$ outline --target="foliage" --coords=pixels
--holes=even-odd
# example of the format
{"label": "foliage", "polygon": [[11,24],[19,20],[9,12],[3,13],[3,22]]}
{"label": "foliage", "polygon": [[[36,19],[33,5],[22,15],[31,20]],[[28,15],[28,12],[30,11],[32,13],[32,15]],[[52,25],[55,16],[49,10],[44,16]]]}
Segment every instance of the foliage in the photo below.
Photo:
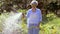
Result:
{"label": "foliage", "polygon": [[5,12],[3,11],[6,10],[6,12],[10,12],[13,11],[14,12],[20,8],[22,9],[26,8],[26,2],[28,1],[22,0],[24,1],[20,0],[0,0],[0,13],[1,13]]}
{"label": "foliage", "polygon": [[[40,26],[41,30],[40,33],[42,34],[60,34],[59,31],[60,31],[59,27],[60,29],[59,25],[60,27],[60,18],[59,18],[55,15],[52,13],[51,14],[47,14],[46,18],[47,17],[46,19],[45,17],[45,21],[47,18],[47,24],[44,20],[45,24],[40,23],[42,24]],[[43,33],[43,32],[44,32],[45,33]]]}
{"label": "foliage", "polygon": [[55,1],[51,1],[50,3],[46,5],[46,3],[44,7],[44,8],[53,12],[56,12],[54,11],[60,9],[60,5],[58,1],[53,2]]}

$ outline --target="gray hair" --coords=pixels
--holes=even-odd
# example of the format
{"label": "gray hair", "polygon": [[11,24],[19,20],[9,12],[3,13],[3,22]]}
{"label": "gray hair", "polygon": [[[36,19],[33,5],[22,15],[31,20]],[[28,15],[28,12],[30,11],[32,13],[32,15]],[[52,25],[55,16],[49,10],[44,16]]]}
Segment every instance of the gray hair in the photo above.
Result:
{"label": "gray hair", "polygon": [[33,1],[29,4],[32,5],[33,4],[38,5],[38,1]]}

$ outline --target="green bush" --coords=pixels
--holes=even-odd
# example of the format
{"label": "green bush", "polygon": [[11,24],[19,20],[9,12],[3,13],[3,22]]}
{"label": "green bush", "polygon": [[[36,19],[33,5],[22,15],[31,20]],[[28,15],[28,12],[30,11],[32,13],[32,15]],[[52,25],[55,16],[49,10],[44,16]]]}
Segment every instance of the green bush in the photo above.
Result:
{"label": "green bush", "polygon": [[[53,13],[49,13],[51,14],[47,14],[44,18],[45,18],[45,21],[43,21],[42,26],[39,27],[41,28],[40,33],[43,34],[60,34],[59,31],[60,31],[59,27],[60,29],[60,18],[59,18],[55,15]],[[44,23],[44,24],[43,25],[43,23]],[[43,33],[43,32],[44,32],[45,33]]]}

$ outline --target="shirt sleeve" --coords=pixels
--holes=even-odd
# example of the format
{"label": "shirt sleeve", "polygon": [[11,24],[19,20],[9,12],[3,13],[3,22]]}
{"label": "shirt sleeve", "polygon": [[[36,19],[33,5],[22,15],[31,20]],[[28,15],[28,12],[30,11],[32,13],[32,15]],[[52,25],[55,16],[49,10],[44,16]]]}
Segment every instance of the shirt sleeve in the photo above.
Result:
{"label": "shirt sleeve", "polygon": [[30,10],[28,10],[26,16],[28,19],[30,12]]}
{"label": "shirt sleeve", "polygon": [[39,20],[41,23],[42,19],[42,14],[40,8],[39,10]]}

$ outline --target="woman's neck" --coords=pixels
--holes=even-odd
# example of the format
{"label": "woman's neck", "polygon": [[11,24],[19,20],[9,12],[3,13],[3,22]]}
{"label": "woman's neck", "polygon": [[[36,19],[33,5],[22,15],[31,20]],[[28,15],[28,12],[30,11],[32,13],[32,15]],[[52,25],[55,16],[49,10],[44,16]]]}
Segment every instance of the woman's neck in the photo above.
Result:
{"label": "woman's neck", "polygon": [[32,8],[32,11],[35,12],[36,10],[36,8]]}

